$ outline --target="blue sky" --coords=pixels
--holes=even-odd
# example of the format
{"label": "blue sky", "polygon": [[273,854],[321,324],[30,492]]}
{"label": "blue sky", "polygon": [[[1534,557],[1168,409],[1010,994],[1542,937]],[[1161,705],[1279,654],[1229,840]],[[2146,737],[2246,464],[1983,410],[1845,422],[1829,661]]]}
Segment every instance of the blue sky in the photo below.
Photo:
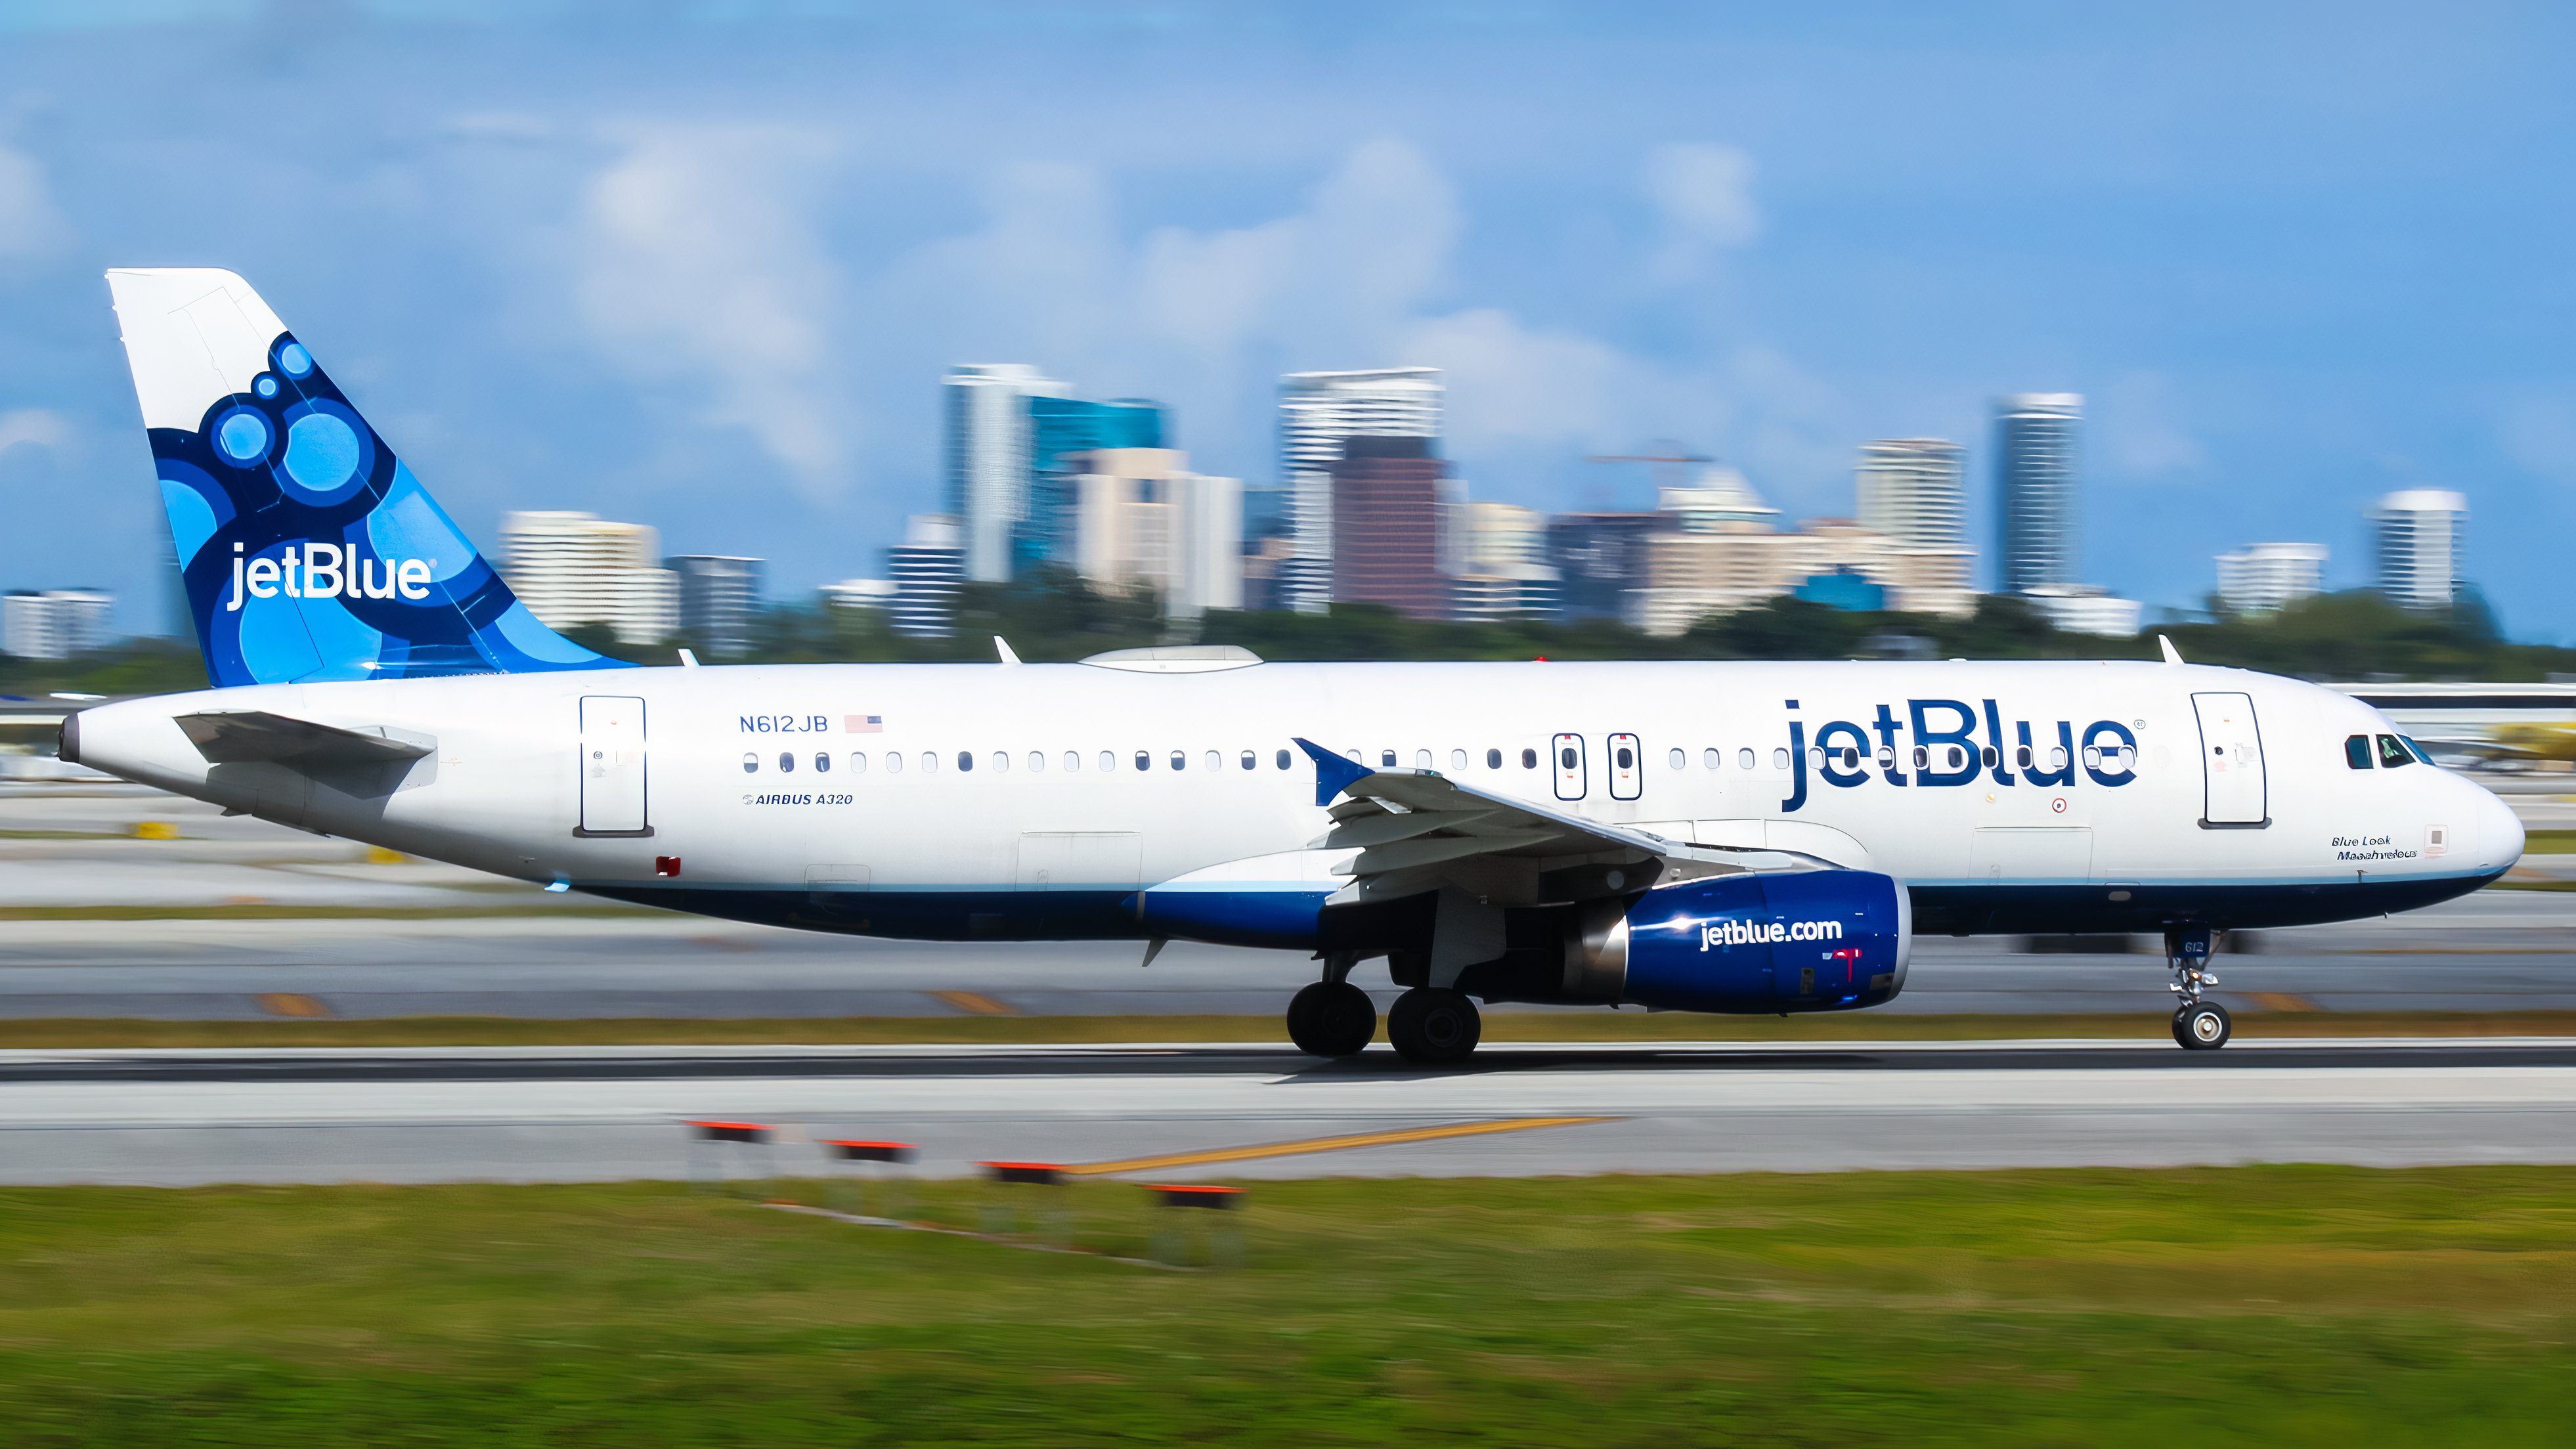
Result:
{"label": "blue sky", "polygon": [[1031,361],[1093,396],[1161,397],[1203,471],[1272,477],[1271,384],[1279,370],[1429,362],[1451,369],[1451,454],[1475,495],[1555,508],[1648,502],[1648,478],[1581,460],[1663,439],[1721,456],[1796,514],[1848,513],[1854,451],[1873,436],[1940,434],[1968,444],[1976,543],[1991,555],[1991,398],[2015,390],[2086,393],[2084,573],[2156,604],[2187,605],[2212,587],[2211,553],[2260,539],[2326,542],[2336,583],[2365,581],[2367,504],[2392,487],[2457,487],[2472,499],[2470,568],[2517,637],[2576,636],[2561,556],[2576,514],[2576,108],[2568,12],[2547,6],[1291,4],[494,4],[0,0],[0,585],[116,587],[129,629],[156,625],[157,498],[100,273],[108,265],[224,265],[249,276],[459,519],[489,546],[506,507],[583,507],[660,526],[667,549],[768,555],[781,594],[880,569],[878,549],[937,498],[936,378],[952,361]]}

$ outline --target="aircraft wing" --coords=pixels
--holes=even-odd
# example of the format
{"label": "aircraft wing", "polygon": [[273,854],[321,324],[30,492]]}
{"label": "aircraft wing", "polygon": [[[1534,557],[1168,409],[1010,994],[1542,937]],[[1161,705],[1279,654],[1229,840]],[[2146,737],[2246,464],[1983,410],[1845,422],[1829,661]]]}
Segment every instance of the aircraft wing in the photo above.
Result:
{"label": "aircraft wing", "polygon": [[292,766],[335,765],[383,765],[407,762],[430,754],[435,747],[365,731],[331,726],[264,711],[224,709],[177,716],[175,722],[209,763],[272,762]]}
{"label": "aircraft wing", "polygon": [[1359,852],[1334,870],[1354,880],[1335,900],[1384,899],[1454,885],[1498,905],[1530,905],[1624,894],[1666,878],[1814,867],[1824,863],[1781,851],[1740,852],[1692,846],[1627,826],[1589,820],[1526,801],[1493,795],[1431,770],[1368,767],[1300,738],[1295,741],[1317,765],[1317,804],[1329,807],[1333,827],[1310,848]]}

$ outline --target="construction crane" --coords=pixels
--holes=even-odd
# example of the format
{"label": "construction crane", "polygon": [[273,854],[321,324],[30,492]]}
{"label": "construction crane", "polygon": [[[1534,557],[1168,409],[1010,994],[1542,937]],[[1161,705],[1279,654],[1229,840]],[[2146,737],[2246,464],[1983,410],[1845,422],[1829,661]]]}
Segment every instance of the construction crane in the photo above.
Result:
{"label": "construction crane", "polygon": [[1614,455],[1587,455],[1585,461],[1592,463],[1642,463],[1652,466],[1654,479],[1658,488],[1682,486],[1687,480],[1684,470],[1692,465],[1707,464],[1715,461],[1710,456],[1688,451],[1679,443],[1659,440],[1646,445],[1646,452]]}

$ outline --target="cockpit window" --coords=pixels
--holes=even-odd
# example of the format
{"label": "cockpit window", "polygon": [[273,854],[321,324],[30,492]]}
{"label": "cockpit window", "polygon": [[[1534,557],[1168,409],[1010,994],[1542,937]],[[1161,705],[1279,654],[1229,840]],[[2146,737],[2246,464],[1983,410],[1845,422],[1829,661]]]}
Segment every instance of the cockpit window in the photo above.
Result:
{"label": "cockpit window", "polygon": [[2353,770],[2367,770],[2373,767],[2371,741],[2369,735],[2357,734],[2347,738],[2343,745],[2348,765]]}
{"label": "cockpit window", "polygon": [[2416,759],[2429,765],[2437,763],[2420,743],[2411,737],[2399,737]]}
{"label": "cockpit window", "polygon": [[2379,762],[2383,768],[2397,768],[2413,763],[2415,759],[2398,736],[2383,734],[2377,737]]}

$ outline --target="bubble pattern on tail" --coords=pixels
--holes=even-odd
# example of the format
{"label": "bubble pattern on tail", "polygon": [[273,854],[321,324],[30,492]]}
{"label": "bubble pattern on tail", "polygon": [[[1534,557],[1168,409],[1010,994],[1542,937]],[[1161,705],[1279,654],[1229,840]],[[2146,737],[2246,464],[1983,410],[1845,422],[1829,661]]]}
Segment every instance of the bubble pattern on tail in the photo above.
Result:
{"label": "bubble pattern on tail", "polygon": [[279,332],[247,391],[217,398],[195,430],[153,426],[149,435],[186,587],[212,683],[220,685],[620,667],[539,623],[289,332]]}

